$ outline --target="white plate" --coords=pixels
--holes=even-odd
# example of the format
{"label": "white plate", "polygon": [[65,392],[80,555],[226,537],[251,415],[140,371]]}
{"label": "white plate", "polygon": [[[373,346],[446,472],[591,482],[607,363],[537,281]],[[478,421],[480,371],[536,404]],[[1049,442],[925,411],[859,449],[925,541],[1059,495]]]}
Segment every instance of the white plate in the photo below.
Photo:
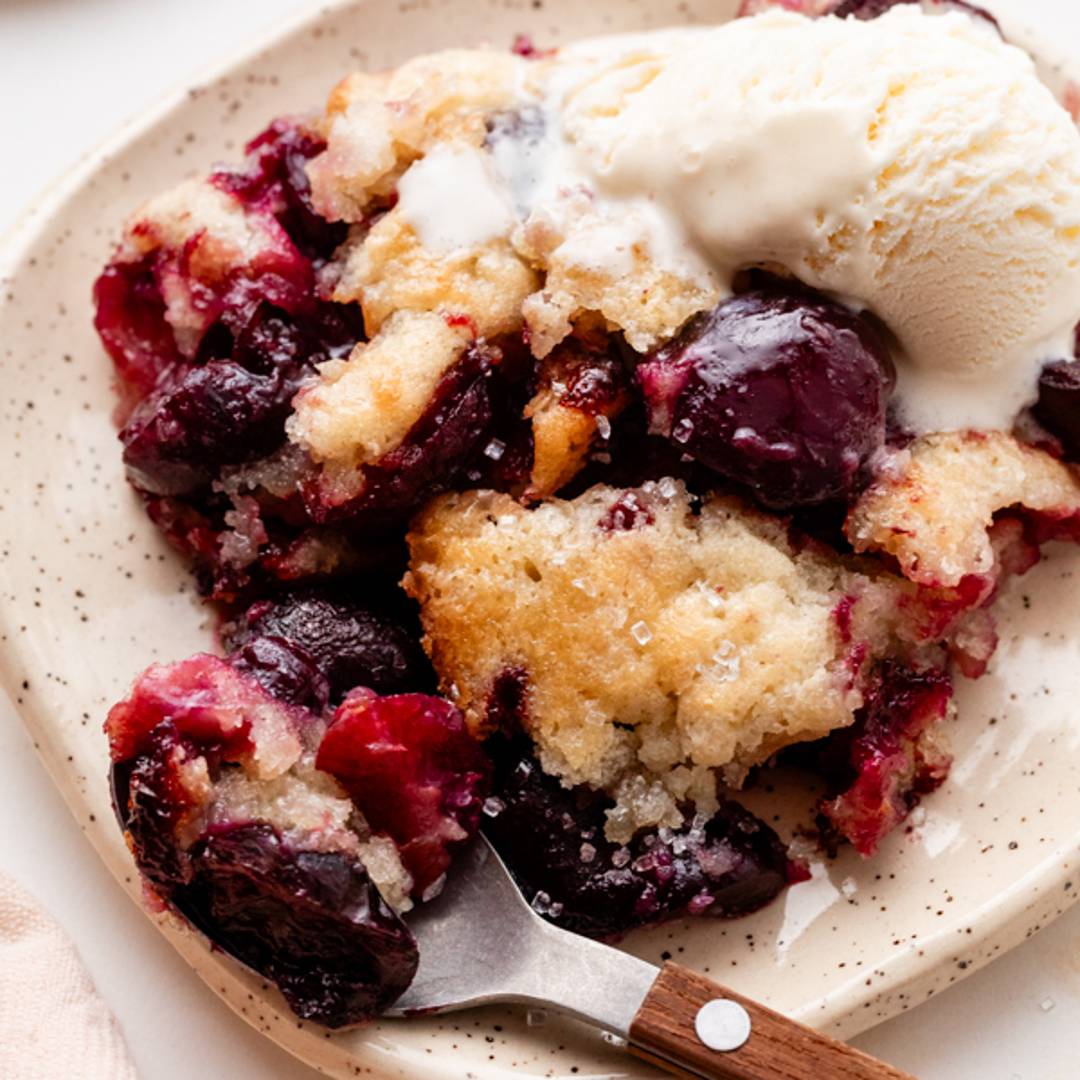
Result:
{"label": "white plate", "polygon": [[[0,497],[0,671],[52,774],[104,860],[138,901],[140,886],[109,807],[102,718],[139,670],[153,659],[176,659],[212,645],[208,614],[193,595],[187,574],[155,533],[123,480],[110,412],[109,365],[90,328],[89,284],[108,255],[122,219],[141,199],[214,161],[238,157],[241,145],[273,116],[320,104],[335,79],[357,65],[382,66],[447,44],[504,43],[523,30],[545,44],[594,33],[731,17],[735,0],[593,0],[370,0],[341,4],[299,20],[192,92],[170,100],[81,165],[31,213],[0,256],[0,367],[3,378]],[[1002,646],[989,676],[960,688],[961,718],[952,732],[958,761],[948,787],[928,800],[914,828],[893,837],[872,863],[846,854],[762,914],[732,924],[698,921],[635,934],[626,947],[657,962],[665,952],[822,1029],[850,1035],[916,1004],[1018,943],[1065,909],[1080,891],[1080,728],[1070,715],[1080,692],[1080,613],[1072,598],[1080,551],[1063,548],[1007,592],[1001,606]],[[163,931],[218,995],[283,1046],[329,1074],[490,1080],[504,1075],[652,1076],[582,1028],[550,1020],[537,1026],[511,1010],[492,1009],[445,1020],[386,1022],[336,1036],[296,1021],[264,983],[167,918],[158,918]],[[752,801],[775,812],[776,797],[759,792]],[[785,802],[806,804],[805,790]]]}

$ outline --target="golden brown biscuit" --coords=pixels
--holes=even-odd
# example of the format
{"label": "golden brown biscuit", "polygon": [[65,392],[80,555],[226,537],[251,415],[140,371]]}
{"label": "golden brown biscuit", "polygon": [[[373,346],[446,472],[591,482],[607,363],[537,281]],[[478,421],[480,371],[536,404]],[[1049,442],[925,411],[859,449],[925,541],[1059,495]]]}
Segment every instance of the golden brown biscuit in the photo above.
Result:
{"label": "golden brown biscuit", "polygon": [[855,504],[845,528],[855,550],[884,552],[895,557],[907,578],[929,587],[956,587],[969,575],[992,575],[997,561],[990,531],[997,513],[1014,508],[1052,524],[1080,516],[1080,479],[1075,468],[1002,432],[956,432],[923,436],[884,465],[873,485]]}
{"label": "golden brown biscuit", "polygon": [[478,732],[488,727],[491,696],[501,678],[523,678],[526,689],[526,722],[546,769],[569,781],[608,789],[659,782],[668,790],[702,785],[693,770],[723,768],[733,781],[784,747],[850,725],[863,701],[862,680],[876,659],[889,654],[918,660],[920,601],[910,584],[858,560],[846,560],[815,544],[793,545],[784,524],[726,498],[709,498],[695,512],[683,484],[666,480],[627,491],[598,486],[571,501],[551,500],[529,511],[502,494],[470,492],[442,497],[419,516],[410,535],[412,558],[406,588],[421,604],[427,646],[444,688]]}

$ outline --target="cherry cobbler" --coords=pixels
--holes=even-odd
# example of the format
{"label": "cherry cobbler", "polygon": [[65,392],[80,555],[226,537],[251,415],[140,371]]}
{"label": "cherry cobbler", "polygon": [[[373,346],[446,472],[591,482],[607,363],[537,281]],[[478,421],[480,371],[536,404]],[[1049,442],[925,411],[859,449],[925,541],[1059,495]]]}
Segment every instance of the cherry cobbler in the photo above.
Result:
{"label": "cherry cobbler", "polygon": [[278,120],[248,145],[245,163],[188,180],[137,210],[95,288],[97,330],[116,367],[124,466],[150,517],[186,559],[220,618],[222,653],[151,666],[107,717],[116,810],[152,899],[277,985],[296,1014],[335,1027],[374,1017],[407,988],[419,960],[407,913],[440,893],[458,850],[482,828],[540,915],[605,940],[678,915],[734,916],[758,909],[808,873],[773,829],[739,804],[739,792],[780,759],[815,772],[826,793],[802,833],[869,855],[947,775],[953,678],[982,675],[997,646],[992,604],[1004,581],[1033,567],[1045,541],[1080,538],[1080,372],[1073,359],[1080,311],[1080,133],[991,17],[969,3],[755,1],[730,25],[593,40],[558,50],[450,50],[340,82],[323,114]]}

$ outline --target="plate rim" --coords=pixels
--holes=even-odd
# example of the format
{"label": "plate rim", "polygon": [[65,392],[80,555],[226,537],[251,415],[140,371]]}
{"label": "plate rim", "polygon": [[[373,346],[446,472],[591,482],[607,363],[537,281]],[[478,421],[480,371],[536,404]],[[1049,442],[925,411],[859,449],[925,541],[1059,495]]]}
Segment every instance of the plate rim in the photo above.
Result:
{"label": "plate rim", "polygon": [[[1065,888],[1078,874],[1068,861],[1080,853],[1080,824],[1071,842],[1062,843],[992,900],[972,909],[965,918],[929,935],[915,948],[894,956],[876,969],[875,993],[866,1001],[850,1002],[851,990],[841,986],[794,1014],[802,1022],[851,1037],[927,1001],[932,996],[974,974],[1044,928],[1080,900],[1080,887]],[[323,0],[277,20],[247,42],[199,67],[86,151],[24,206],[15,222],[0,237],[0,284],[13,280],[59,210],[122,151],[181,109],[193,88],[210,84],[341,11],[366,7],[372,0]],[[131,885],[133,862],[116,858],[117,846],[105,840],[103,832],[83,829],[89,841],[120,886],[206,984],[235,1013],[287,1051],[320,1071],[337,1067],[340,1055],[325,1056],[325,1048],[335,1040],[320,1037],[321,1028],[306,1025],[303,1042],[278,1037],[278,1028],[260,1028],[235,995],[221,992],[214,971],[250,981],[251,971],[228,955],[214,951],[205,937],[176,918],[156,916],[141,903],[138,881]],[[0,686],[33,741],[35,751],[67,807],[81,826],[90,811],[90,804],[76,786],[65,781],[63,748],[44,716],[45,703],[35,697],[20,703],[22,677],[42,670],[32,632],[15,633],[26,602],[0,604],[0,628],[9,638],[0,655]],[[972,957],[948,984],[939,984],[936,975],[953,960],[957,927],[965,932],[965,956]],[[409,1063],[411,1076],[460,1080],[460,1073],[453,1063]],[[1025,45],[1037,41],[1042,57],[1055,56],[1057,64],[1076,67],[1080,59],[1066,55],[1029,33]],[[1020,17],[1009,9],[1014,0],[992,0],[987,5],[997,15]],[[268,1008],[292,1018],[272,989],[267,996]],[[5,560],[0,560],[0,584],[9,589],[13,581]],[[871,1014],[869,1023],[859,1021],[879,999],[885,999],[884,1014]],[[26,626],[33,627],[32,613],[26,611]],[[1000,947],[992,953],[983,947],[992,942]],[[295,1032],[295,1025],[286,1025],[279,1030]]]}

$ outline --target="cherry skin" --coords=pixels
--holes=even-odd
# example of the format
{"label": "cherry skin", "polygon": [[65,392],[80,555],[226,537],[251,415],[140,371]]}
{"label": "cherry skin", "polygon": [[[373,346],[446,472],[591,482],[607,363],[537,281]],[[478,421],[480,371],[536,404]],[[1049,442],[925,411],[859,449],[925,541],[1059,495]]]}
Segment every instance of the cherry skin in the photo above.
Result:
{"label": "cherry skin", "polygon": [[866,461],[885,444],[886,406],[895,380],[887,350],[872,326],[850,310],[811,293],[798,290],[766,289],[739,295],[691,321],[678,337],[647,357],[636,373],[646,401],[651,431],[667,437],[687,455],[735,483],[747,487],[762,504],[774,509],[787,509],[847,498],[857,489]]}
{"label": "cherry skin", "polygon": [[1040,376],[1038,400],[1032,411],[1042,426],[1060,441],[1065,457],[1069,460],[1080,460],[1080,361],[1054,361],[1045,366]]}

